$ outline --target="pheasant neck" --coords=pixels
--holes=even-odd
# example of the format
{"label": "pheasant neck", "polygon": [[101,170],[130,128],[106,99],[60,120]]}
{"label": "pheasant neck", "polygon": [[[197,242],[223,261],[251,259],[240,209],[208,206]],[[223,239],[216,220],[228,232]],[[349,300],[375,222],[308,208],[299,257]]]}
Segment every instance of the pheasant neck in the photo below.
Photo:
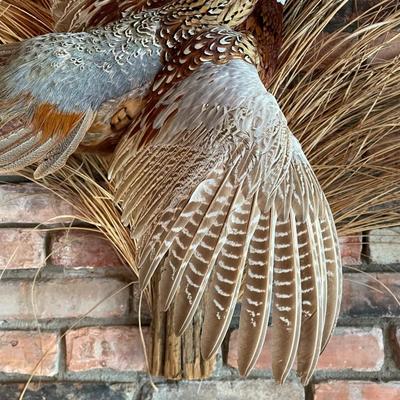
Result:
{"label": "pheasant neck", "polygon": [[283,6],[286,0],[259,0],[251,15],[241,27],[241,28],[251,32],[256,39],[260,54],[261,60],[261,70],[262,68],[261,79],[267,88],[270,84],[273,76],[278,64],[278,60],[282,43],[283,23]]}
{"label": "pheasant neck", "polygon": [[258,0],[178,0],[178,2],[166,7],[171,11],[172,11],[175,17],[192,18],[194,23],[208,25],[226,25],[232,28],[236,27],[242,23],[252,12]]}

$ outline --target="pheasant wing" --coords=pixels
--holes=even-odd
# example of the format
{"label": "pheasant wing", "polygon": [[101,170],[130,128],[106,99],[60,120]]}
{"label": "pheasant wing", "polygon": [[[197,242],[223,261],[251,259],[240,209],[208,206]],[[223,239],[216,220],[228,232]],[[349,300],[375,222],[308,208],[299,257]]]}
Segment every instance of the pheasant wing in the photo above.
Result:
{"label": "pheasant wing", "polygon": [[247,374],[254,365],[264,342],[271,307],[273,319],[273,353],[274,375],[283,382],[293,364],[296,354],[301,355],[300,372],[306,381],[315,366],[315,361],[336,320],[340,290],[340,273],[336,235],[328,204],[298,143],[288,129],[286,121],[275,100],[263,87],[255,67],[246,61],[234,59],[221,65],[205,63],[165,91],[159,90],[161,83],[172,81],[164,75],[152,90],[158,94],[155,104],[143,118],[140,129],[121,143],[110,171],[116,190],[116,199],[122,206],[124,223],[131,227],[133,239],[137,241],[141,288],[147,287],[157,268],[161,268],[160,297],[161,306],[167,310],[174,301],[174,326],[177,336],[185,330],[202,298],[206,295],[205,316],[202,337],[202,351],[204,358],[214,355],[226,334],[242,286],[243,296],[239,335],[239,364],[241,373]]}

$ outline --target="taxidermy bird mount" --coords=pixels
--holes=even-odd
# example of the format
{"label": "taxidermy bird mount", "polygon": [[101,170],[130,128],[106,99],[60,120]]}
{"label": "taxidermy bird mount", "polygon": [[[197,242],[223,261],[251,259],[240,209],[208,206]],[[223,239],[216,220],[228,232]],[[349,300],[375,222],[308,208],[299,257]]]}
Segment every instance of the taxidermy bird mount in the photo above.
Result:
{"label": "taxidermy bird mount", "polygon": [[[183,376],[197,378],[210,373],[210,364],[189,352],[200,337],[202,358],[207,361],[215,356],[227,331],[237,302],[241,299],[239,334],[239,371],[246,376],[254,367],[265,339],[270,313],[272,317],[272,355],[274,376],[280,383],[285,380],[297,356],[297,371],[305,384],[309,381],[319,356],[329,339],[337,319],[341,294],[341,270],[337,236],[329,205],[299,144],[288,128],[286,120],[273,96],[265,89],[277,63],[282,25],[282,1],[269,0],[257,1],[202,0],[189,2],[182,0],[151,10],[130,14],[116,22],[82,33],[55,33],[0,48],[1,103],[0,172],[15,171],[33,163],[37,164],[35,177],[40,178],[61,168],[79,145],[95,149],[109,147],[118,142],[109,173],[115,188],[115,202],[121,205],[123,222],[127,225],[136,244],[141,290],[151,290],[153,326],[159,325],[158,317],[165,319],[163,345],[159,340],[161,328],[153,338],[154,373],[174,378]],[[168,352],[176,351],[175,347],[182,347],[181,362],[168,370]],[[234,31],[258,6],[248,27],[253,34]],[[182,374],[188,363],[197,371]]]}

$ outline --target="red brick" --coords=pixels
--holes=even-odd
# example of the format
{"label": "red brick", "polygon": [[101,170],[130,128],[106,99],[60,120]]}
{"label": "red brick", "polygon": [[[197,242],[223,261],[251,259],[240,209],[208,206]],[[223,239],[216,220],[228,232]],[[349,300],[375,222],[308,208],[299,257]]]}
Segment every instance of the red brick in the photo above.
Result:
{"label": "red brick", "polygon": [[[57,196],[35,184],[27,183],[23,184],[10,184],[0,185],[0,223],[43,223],[52,224],[71,220],[70,215],[78,215],[71,205]],[[68,217],[60,218],[60,216],[70,216]]]}
{"label": "red brick", "polygon": [[45,235],[41,232],[32,230],[16,229],[0,229],[0,242],[2,245],[0,251],[0,269],[27,269],[40,268],[45,265]]}
{"label": "red brick", "polygon": [[[39,376],[55,376],[58,372],[59,338],[57,333],[45,332],[11,331],[0,331],[0,372],[12,374],[33,374]],[[40,366],[35,370],[36,366],[40,361]]]}
{"label": "red brick", "polygon": [[400,292],[400,273],[349,273],[344,276],[343,298],[342,305],[342,315],[361,316],[369,315],[370,316],[390,317],[395,316],[400,316],[400,308],[398,296]]}
{"label": "red brick", "polygon": [[333,381],[326,383],[322,383],[315,386],[314,391],[315,391],[314,396],[314,400],[335,400],[333,399],[342,400],[350,400],[350,393],[349,382]]}
{"label": "red brick", "polygon": [[[333,337],[322,355],[318,364],[317,368],[321,370],[338,370],[349,369],[357,371],[379,371],[383,365],[384,359],[382,331],[376,327],[369,330],[362,329],[342,328],[337,328]],[[254,369],[270,370],[272,365],[271,352],[271,329],[269,329],[266,340],[259,358]],[[238,338],[238,330],[231,333],[229,345],[229,349],[227,362],[230,367],[238,368],[238,348],[237,344]]]}
{"label": "red brick", "polygon": [[367,329],[345,328],[337,328],[334,335],[320,358],[317,367],[320,370],[345,370],[347,369],[357,371],[378,371],[382,368],[384,361],[384,356],[383,337],[381,329],[377,328]]}
{"label": "red brick", "polygon": [[141,308],[139,307],[141,294],[142,292],[140,288],[140,285],[137,281],[133,286],[133,309],[135,313],[139,318],[139,310],[140,312],[140,316],[143,321],[147,319],[151,319],[151,314],[152,314],[149,306],[146,300],[145,301],[145,296],[142,296]]}
{"label": "red brick", "polygon": [[400,382],[394,382],[390,383],[370,383],[362,385],[362,398],[366,400],[396,400],[400,399]]}
{"label": "red brick", "polygon": [[[74,372],[81,372],[96,369],[110,369],[118,371],[146,371],[146,366],[145,359],[140,336],[139,328],[135,327],[107,327],[103,328],[95,327],[89,327],[68,332],[66,339],[67,363],[67,370]],[[146,329],[143,332],[147,338],[148,333]]]}
{"label": "red brick", "polygon": [[[95,318],[107,318],[124,316],[128,312],[130,295],[128,287],[121,291],[118,290],[125,286],[125,283],[115,279],[68,279],[60,280],[56,279],[48,281],[39,281],[35,283],[34,302],[37,319],[68,318],[75,318],[85,315],[92,307],[97,306],[88,316]],[[32,306],[32,281],[4,281],[0,282],[0,320],[31,320],[36,317]]]}
{"label": "red brick", "polygon": [[51,242],[51,257],[50,261],[53,265],[65,268],[76,268],[121,267],[123,264],[110,242],[103,235],[92,232],[79,231],[70,231],[68,232],[60,232],[53,235]]}
{"label": "red brick", "polygon": [[362,239],[361,235],[354,235],[356,236],[344,237],[340,237],[340,246],[342,261],[343,265],[360,265],[361,263]]}
{"label": "red brick", "polygon": [[350,381],[331,381],[326,383],[322,383],[315,386],[315,391],[314,400],[398,400],[400,397],[400,382],[381,383]]}

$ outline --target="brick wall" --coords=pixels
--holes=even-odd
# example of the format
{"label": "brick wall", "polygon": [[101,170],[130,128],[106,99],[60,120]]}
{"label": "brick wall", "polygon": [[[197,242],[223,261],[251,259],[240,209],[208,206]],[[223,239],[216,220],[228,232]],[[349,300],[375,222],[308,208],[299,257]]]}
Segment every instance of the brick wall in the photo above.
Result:
{"label": "brick wall", "polygon": [[[149,385],[138,327],[137,287],[131,271],[123,265],[110,246],[99,234],[86,231],[71,219],[72,207],[33,183],[20,182],[0,185],[0,336],[0,399],[17,399],[23,385],[33,373],[34,378],[25,398],[30,400],[155,399],[258,399],[262,392],[265,399],[349,400],[400,399],[400,308],[397,300],[400,284],[400,229],[374,231],[363,237],[342,239],[342,254],[346,267],[343,306],[339,325],[331,342],[322,357],[312,384],[303,389],[294,376],[282,388],[271,381],[270,354],[264,350],[252,376],[245,380],[240,379],[235,368],[237,364],[237,319],[224,345],[213,378],[207,381],[173,383],[158,381],[159,392],[154,392]],[[149,318],[144,316],[144,324],[149,324]]]}

